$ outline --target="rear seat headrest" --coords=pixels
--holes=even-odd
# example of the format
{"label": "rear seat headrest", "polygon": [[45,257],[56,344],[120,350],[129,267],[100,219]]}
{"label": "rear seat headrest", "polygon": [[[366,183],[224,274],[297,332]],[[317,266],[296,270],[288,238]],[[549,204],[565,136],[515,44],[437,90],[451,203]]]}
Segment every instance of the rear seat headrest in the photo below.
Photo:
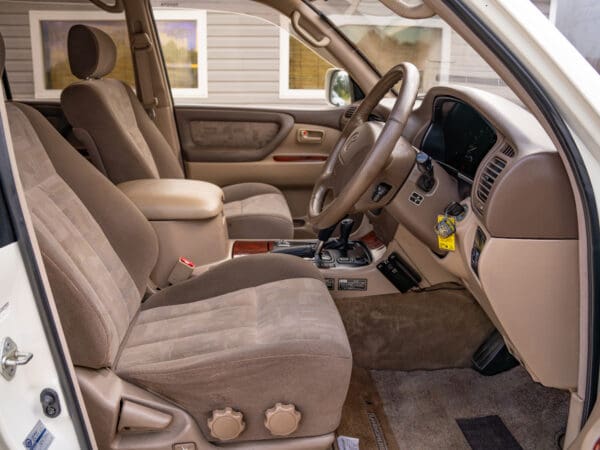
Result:
{"label": "rear seat headrest", "polygon": [[116,61],[116,46],[110,36],[101,30],[96,28],[79,24],[71,27],[68,34],[68,54],[71,71],[78,79],[101,78],[110,73],[114,68]]}

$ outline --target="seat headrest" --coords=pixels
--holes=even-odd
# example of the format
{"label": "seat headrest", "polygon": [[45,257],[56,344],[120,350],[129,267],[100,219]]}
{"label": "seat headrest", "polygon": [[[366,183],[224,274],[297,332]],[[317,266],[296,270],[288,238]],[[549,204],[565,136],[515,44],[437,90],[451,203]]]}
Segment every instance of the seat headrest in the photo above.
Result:
{"label": "seat headrest", "polygon": [[116,46],[108,34],[99,29],[84,25],[79,24],[71,27],[68,34],[68,54],[71,71],[78,79],[101,78],[108,74],[113,70],[116,60]]}
{"label": "seat headrest", "polygon": [[2,35],[0,32],[0,75],[2,74],[5,68],[6,53],[4,40]]}

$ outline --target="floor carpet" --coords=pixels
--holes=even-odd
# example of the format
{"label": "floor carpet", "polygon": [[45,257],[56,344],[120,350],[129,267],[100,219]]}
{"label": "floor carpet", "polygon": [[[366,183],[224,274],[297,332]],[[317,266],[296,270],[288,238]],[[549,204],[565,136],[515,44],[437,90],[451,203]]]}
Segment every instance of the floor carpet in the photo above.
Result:
{"label": "floor carpet", "polygon": [[[464,419],[486,418],[490,416],[497,416],[524,450],[558,450],[556,442],[566,425],[569,397],[567,392],[546,388],[532,380],[521,366],[492,377],[485,377],[470,369],[455,369],[405,372],[395,371],[370,371],[383,403],[384,409],[400,449],[414,450],[429,449],[471,449],[457,421],[464,425]],[[361,446],[361,449],[378,448]]]}
{"label": "floor carpet", "polygon": [[359,450],[399,450],[394,435],[384,411],[382,402],[369,371],[365,369],[353,368],[349,390],[342,412],[342,419],[337,431],[337,436],[346,436],[359,439]]}

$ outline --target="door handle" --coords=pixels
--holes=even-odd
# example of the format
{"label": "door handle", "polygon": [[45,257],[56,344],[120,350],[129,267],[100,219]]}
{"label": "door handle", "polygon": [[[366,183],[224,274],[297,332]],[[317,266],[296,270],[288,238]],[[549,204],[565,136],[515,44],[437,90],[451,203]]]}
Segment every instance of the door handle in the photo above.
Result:
{"label": "door handle", "polygon": [[299,129],[297,133],[297,140],[299,143],[314,144],[319,144],[323,142],[324,137],[325,133],[323,130],[311,129]]}

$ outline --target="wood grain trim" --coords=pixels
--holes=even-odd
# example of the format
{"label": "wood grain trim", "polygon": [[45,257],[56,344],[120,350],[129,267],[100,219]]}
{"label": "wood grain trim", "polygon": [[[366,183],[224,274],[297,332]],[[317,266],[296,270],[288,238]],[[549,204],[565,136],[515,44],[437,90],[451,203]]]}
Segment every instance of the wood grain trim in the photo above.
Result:
{"label": "wood grain trim", "polygon": [[373,250],[381,248],[385,246],[385,243],[378,237],[374,231],[372,231],[358,240],[362,241],[370,250]]}
{"label": "wood grain trim", "polygon": [[273,160],[277,162],[307,162],[314,161],[323,162],[327,160],[329,156],[323,155],[274,155]]}
{"label": "wood grain trim", "polygon": [[247,255],[267,253],[271,251],[274,245],[274,241],[235,241],[233,245],[232,256],[235,257]]}

